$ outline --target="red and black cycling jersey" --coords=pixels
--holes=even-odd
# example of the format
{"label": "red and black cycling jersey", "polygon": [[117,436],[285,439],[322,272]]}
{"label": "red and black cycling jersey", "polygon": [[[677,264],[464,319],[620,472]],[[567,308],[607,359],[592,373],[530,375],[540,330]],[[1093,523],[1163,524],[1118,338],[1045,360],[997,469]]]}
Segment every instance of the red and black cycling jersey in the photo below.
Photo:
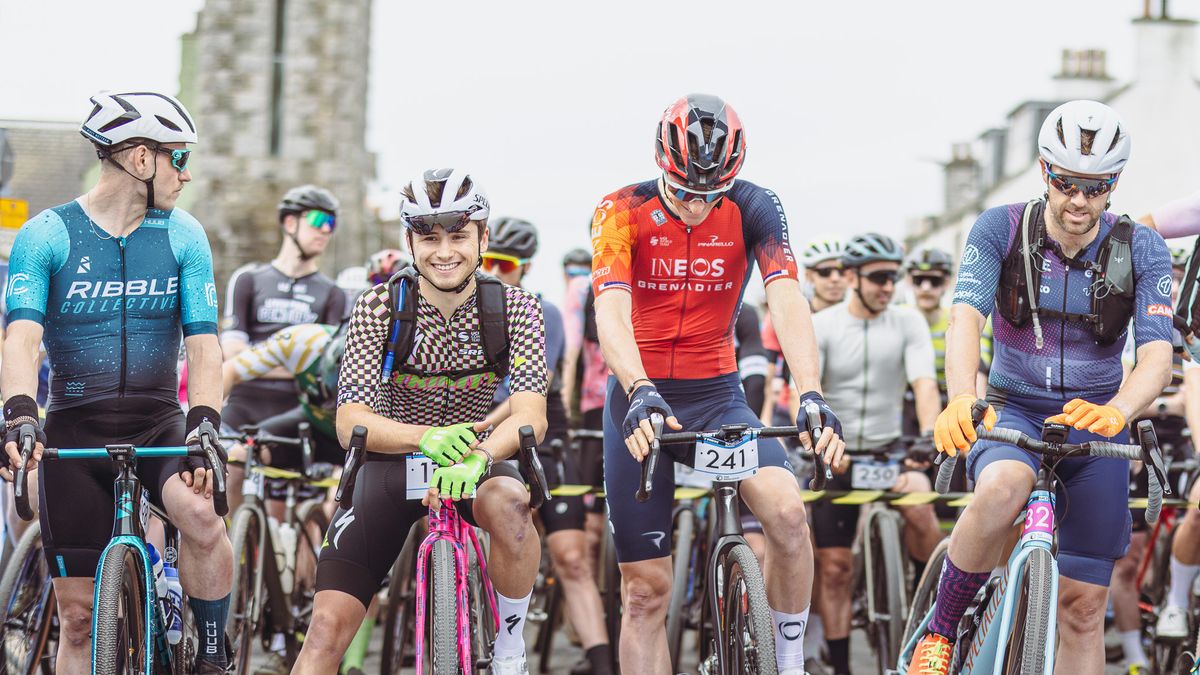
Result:
{"label": "red and black cycling jersey", "polygon": [[767,285],[782,278],[797,279],[797,268],[788,240],[787,220],[779,198],[771,191],[740,179],[699,226],[686,226],[670,209],[660,195],[657,180],[635,184],[614,192],[600,202],[593,217],[593,285],[596,295],[618,288],[632,293],[632,319],[635,337],[647,375],[654,379],[702,379],[738,371],[733,338],[736,316],[755,260]]}

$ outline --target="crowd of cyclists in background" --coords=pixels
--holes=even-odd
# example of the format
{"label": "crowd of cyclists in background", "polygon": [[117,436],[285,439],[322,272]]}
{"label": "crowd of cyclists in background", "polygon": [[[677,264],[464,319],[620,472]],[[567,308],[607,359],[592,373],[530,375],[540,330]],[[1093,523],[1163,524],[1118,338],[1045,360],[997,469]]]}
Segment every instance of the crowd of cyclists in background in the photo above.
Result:
{"label": "crowd of cyclists in background", "polygon": [[[965,411],[980,398],[990,403],[985,426],[1060,416],[1068,425],[1118,439],[1137,419],[1153,419],[1159,440],[1179,462],[1194,457],[1189,429],[1200,423],[1200,373],[1172,316],[1191,255],[1159,237],[1200,232],[1191,201],[1169,204],[1125,235],[1105,209],[1129,154],[1129,133],[1107,105],[1074,100],[1050,114],[1040,138],[1044,199],[984,213],[964,252],[904,245],[884,233],[818,234],[787,218],[775,192],[739,177],[747,146],[744,128],[731,106],[715,96],[689,94],[666,109],[655,138],[661,176],[613,191],[598,206],[561,261],[561,286],[537,294],[521,284],[532,264],[546,264],[538,226],[517,216],[499,217],[478,178],[460,169],[428,170],[404,186],[403,239],[332,278],[321,271],[323,253],[340,226],[338,197],[313,184],[288,189],[276,208],[282,243],[275,258],[239,267],[218,294],[203,227],[173,203],[187,183],[196,125],[180,102],[164,94],[101,93],[81,130],[102,161],[99,183],[85,195],[30,219],[15,240],[7,279],[3,387],[9,481],[18,468],[19,427],[32,423],[40,448],[194,444],[207,423],[232,435],[248,426],[284,438],[312,429],[313,461],[342,466],[353,426],[370,429],[351,508],[330,503],[308,634],[297,656],[274,634],[258,672],[361,673],[379,614],[381,588],[412,526],[443,499],[454,498],[464,519],[490,534],[489,570],[501,620],[488,667],[496,673],[527,673],[523,631],[544,545],[583,657],[572,673],[670,673],[664,628],[671,585],[673,464],[694,461],[680,450],[651,478],[658,488],[645,503],[634,498],[642,463],[660,431],[704,431],[731,424],[798,427],[794,439],[758,439],[755,471],[741,481],[741,526],[762,568],[778,673],[849,673],[861,504],[803,500],[812,462],[831,469],[826,491],[932,492],[936,455],[966,451],[976,428]],[[1075,492],[1075,516],[1062,521],[1059,561],[1064,575],[1060,660],[1072,672],[1095,672],[1110,587],[1113,623],[1128,672],[1150,672],[1139,586],[1148,530],[1125,505],[1126,493],[1146,495],[1145,470],[1113,459],[1063,467],[1068,487],[1106,483]],[[993,566],[1011,520],[981,525],[987,507],[1007,516],[1034,466],[1014,447],[981,442],[954,476],[954,492],[978,491],[966,513],[934,501],[898,506],[911,581],[917,581],[957,517],[934,614],[908,673],[946,673],[959,618]],[[57,672],[86,672],[91,659],[93,577],[113,521],[111,468],[105,460],[37,465],[41,535],[58,602]],[[200,630],[195,672],[226,672],[235,657],[224,635],[230,612],[230,546],[211,504],[215,466],[147,458],[138,467],[153,501],[179,529],[183,587]],[[1188,515],[1175,528],[1166,588],[1151,632],[1160,638],[1187,639],[1194,581],[1200,571],[1200,519]],[[524,424],[535,429],[549,486],[587,486],[529,511],[525,478],[511,462]],[[1131,284],[1112,290],[1112,298],[1132,298],[1122,311],[1085,292],[1068,308],[1067,279],[1117,278],[1104,256],[1114,238],[1132,260]],[[605,619],[596,558],[610,536],[620,565],[623,610],[619,643]],[[230,508],[242,503],[247,444],[228,443]],[[433,463],[423,500],[406,500],[417,453]],[[301,470],[308,458],[277,448],[264,460],[275,468]],[[761,305],[746,302],[745,289],[756,264],[766,287]],[[268,485],[269,513],[284,519],[283,491]],[[14,544],[27,526],[8,507],[5,528]],[[1061,291],[1061,311],[1037,305]],[[1125,322],[1099,333],[1114,310]],[[1171,382],[1160,386],[1168,348]]]}

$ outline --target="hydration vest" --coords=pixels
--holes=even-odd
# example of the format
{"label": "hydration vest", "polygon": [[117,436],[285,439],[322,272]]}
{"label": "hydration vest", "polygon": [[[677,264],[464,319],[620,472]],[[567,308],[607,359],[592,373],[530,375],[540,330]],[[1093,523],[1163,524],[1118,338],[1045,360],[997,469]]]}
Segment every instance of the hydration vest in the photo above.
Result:
{"label": "hydration vest", "polygon": [[475,291],[485,364],[478,368],[433,372],[425,371],[407,363],[412,351],[416,326],[418,298],[418,273],[412,266],[395,274],[388,282],[391,304],[392,325],[384,356],[383,379],[388,380],[393,372],[423,375],[441,375],[454,379],[491,372],[501,379],[507,376],[509,368],[509,343],[507,330],[506,293],[503,283],[495,277],[479,271],[475,272],[476,287]]}
{"label": "hydration vest", "polygon": [[1200,248],[1200,240],[1198,238],[1185,268],[1184,277],[1173,317],[1173,323],[1176,329],[1184,335],[1200,334],[1200,293],[1196,293],[1195,288],[1200,269],[1200,255],[1196,255]]}
{"label": "hydration vest", "polygon": [[[1014,327],[1021,327],[1033,319],[1036,347],[1041,350],[1043,344],[1040,316],[1088,324],[1096,341],[1104,345],[1112,344],[1121,336],[1133,316],[1135,301],[1135,279],[1132,258],[1132,242],[1135,223],[1124,214],[1100,243],[1096,261],[1090,262],[1066,257],[1058,244],[1048,237],[1044,220],[1045,201],[1035,199],[1025,206],[1022,221],[1002,264],[996,306],[1000,315]],[[1091,311],[1085,314],[1066,312],[1036,306],[1041,286],[1042,266],[1035,262],[1043,259],[1041,251],[1052,250],[1069,268],[1092,271]]]}

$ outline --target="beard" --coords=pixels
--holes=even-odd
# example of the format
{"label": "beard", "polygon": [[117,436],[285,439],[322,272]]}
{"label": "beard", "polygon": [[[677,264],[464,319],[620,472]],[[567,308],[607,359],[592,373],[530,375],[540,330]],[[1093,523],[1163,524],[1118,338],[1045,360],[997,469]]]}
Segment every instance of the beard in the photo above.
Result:
{"label": "beard", "polygon": [[1059,227],[1069,234],[1076,236],[1086,234],[1096,227],[1103,212],[1107,207],[1107,203],[1103,206],[1095,208],[1089,202],[1085,208],[1088,215],[1086,224],[1081,226],[1069,221],[1064,217],[1070,205],[1070,199],[1064,199],[1061,203],[1051,206],[1054,217]]}

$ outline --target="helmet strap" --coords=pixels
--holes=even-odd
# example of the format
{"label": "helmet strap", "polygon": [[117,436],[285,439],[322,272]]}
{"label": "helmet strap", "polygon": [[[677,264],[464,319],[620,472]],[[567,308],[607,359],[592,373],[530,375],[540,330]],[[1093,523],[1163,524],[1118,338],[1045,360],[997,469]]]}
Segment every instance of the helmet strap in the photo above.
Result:
{"label": "helmet strap", "polygon": [[[111,150],[97,150],[98,156],[103,160],[105,159],[118,167],[127,174],[136,180],[143,183],[146,187],[147,191],[146,206],[147,211],[154,208],[154,186],[153,184],[157,174],[157,157],[153,157],[154,166],[154,170],[151,176],[146,179],[141,178],[127,169],[125,166],[113,158]],[[156,151],[151,150],[153,155]]]}

